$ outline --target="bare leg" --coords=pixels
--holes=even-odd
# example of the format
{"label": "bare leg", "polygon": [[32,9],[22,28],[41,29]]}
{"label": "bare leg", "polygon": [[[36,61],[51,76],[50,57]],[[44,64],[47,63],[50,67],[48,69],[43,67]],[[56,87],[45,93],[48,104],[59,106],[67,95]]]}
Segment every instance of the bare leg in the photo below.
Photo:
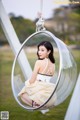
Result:
{"label": "bare leg", "polygon": [[[29,105],[34,107],[39,107],[40,105],[33,101],[28,96],[27,93],[24,93],[21,95],[21,99],[25,103]],[[33,102],[33,103],[32,102]],[[33,105],[32,105],[33,104]]]}
{"label": "bare leg", "polygon": [[24,93],[20,96],[22,101],[27,104],[31,106],[32,106],[32,100],[28,97],[27,93]]}

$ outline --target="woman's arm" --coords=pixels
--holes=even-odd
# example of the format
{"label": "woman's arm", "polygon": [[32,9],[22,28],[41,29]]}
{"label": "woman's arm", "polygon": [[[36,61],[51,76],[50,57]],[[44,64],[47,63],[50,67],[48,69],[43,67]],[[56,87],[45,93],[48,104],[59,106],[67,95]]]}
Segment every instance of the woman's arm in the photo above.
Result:
{"label": "woman's arm", "polygon": [[34,83],[36,79],[37,75],[39,71],[40,66],[39,68],[40,64],[39,60],[38,59],[35,64],[33,72],[31,77],[29,81],[30,84]]}

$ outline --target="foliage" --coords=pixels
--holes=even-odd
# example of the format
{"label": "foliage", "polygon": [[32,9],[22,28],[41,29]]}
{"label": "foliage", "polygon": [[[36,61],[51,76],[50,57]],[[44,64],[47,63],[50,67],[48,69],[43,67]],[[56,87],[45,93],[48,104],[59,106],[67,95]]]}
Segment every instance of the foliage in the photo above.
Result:
{"label": "foliage", "polygon": [[53,29],[54,29],[53,33],[56,33],[56,37],[57,36],[60,38],[66,43],[67,40],[67,43],[78,44],[79,46],[80,42],[80,22],[79,24],[80,20],[80,16],[79,12],[76,11],[80,11],[80,8],[73,8],[75,9],[71,8],[69,7],[71,6],[68,6],[64,7],[66,6],[61,6],[61,7],[54,10],[54,13],[52,21],[53,21],[54,27],[54,28],[50,28],[51,32],[52,30]]}
{"label": "foliage", "polygon": [[30,35],[35,31],[35,25],[32,21],[27,19],[23,19],[22,17],[18,17],[14,18],[15,17],[11,18],[12,23],[20,40],[22,42]]}
{"label": "foliage", "polygon": [[[20,16],[18,17],[13,16],[12,18],[11,16],[11,21],[16,32],[18,36],[21,43],[30,35],[35,31],[35,26],[34,22],[28,19],[24,19],[24,18]],[[0,44],[3,43],[1,44],[6,43],[7,43],[7,41],[4,35],[1,27],[0,28]]]}

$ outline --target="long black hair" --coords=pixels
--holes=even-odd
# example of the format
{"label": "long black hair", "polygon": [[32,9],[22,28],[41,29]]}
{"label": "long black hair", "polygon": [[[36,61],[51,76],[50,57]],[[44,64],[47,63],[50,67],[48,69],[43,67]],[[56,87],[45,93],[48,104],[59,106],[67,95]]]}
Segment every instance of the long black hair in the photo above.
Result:
{"label": "long black hair", "polygon": [[[49,55],[49,58],[52,63],[55,63],[55,60],[53,55],[54,51],[52,44],[48,41],[43,41],[39,44],[38,44],[37,48],[38,46],[38,50],[39,50],[40,45],[41,46],[43,46],[49,51],[50,50],[51,51]],[[38,51],[37,52],[38,59],[40,59],[38,53]]]}

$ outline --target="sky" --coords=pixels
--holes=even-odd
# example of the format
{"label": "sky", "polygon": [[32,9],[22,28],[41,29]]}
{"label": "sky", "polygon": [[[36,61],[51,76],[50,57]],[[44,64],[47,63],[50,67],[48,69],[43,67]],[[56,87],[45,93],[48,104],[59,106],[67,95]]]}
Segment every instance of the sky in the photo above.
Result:
{"label": "sky", "polygon": [[51,17],[53,13],[53,9],[57,8],[62,5],[65,5],[69,2],[65,2],[69,0],[64,0],[64,2],[63,4],[63,0],[2,0],[2,1],[7,13],[10,14],[8,13],[13,13],[17,16],[24,16],[22,17],[27,18],[33,20],[34,20],[38,17],[38,13],[41,12],[41,1],[43,1],[42,9],[43,17],[43,18],[47,19],[45,18],[50,18]]}

